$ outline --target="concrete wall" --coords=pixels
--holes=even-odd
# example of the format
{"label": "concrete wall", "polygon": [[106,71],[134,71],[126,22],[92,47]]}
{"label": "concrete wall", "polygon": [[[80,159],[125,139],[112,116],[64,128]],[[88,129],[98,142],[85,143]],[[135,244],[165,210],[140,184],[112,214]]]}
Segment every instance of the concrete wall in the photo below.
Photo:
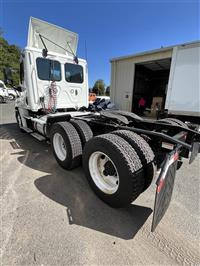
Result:
{"label": "concrete wall", "polygon": [[172,49],[162,51],[162,49],[159,51],[155,53],[140,55],[122,59],[116,60],[111,61],[111,93],[110,91],[112,103],[113,102],[114,102],[117,108],[124,110],[131,111],[132,109],[132,96],[133,92],[134,80],[135,64],[145,62],[163,59],[170,58],[172,57],[172,50],[174,49],[170,48]]}

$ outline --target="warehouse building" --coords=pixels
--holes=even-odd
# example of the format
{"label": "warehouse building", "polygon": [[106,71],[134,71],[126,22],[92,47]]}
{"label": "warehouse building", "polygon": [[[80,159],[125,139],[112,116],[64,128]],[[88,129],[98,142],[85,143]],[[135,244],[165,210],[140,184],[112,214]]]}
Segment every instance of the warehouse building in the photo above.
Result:
{"label": "warehouse building", "polygon": [[[159,108],[163,110],[167,108],[167,91],[174,78],[173,74],[177,63],[177,51],[181,51],[185,49],[185,47],[189,48],[199,44],[199,42],[192,42],[163,48],[127,56],[111,59],[111,99],[119,109],[130,111],[141,114],[140,105],[141,99],[144,100],[145,106],[145,114],[148,116],[155,116],[156,112],[155,110]],[[184,55],[188,56],[184,51]],[[183,58],[181,53],[181,60]],[[190,49],[186,50],[190,52]],[[191,57],[191,51],[189,56]]]}

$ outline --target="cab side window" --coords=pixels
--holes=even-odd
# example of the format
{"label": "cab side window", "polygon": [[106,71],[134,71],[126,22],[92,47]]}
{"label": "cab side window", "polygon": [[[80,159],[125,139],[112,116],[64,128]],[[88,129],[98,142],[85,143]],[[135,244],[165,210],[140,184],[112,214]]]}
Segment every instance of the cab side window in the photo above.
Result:
{"label": "cab side window", "polygon": [[65,66],[65,78],[67,82],[72,83],[83,83],[83,67],[79,65],[68,63],[66,63]]}
{"label": "cab side window", "polygon": [[36,60],[37,70],[38,78],[41,80],[56,81],[60,81],[61,79],[61,66],[59,62],[57,61],[44,58],[37,58]]}

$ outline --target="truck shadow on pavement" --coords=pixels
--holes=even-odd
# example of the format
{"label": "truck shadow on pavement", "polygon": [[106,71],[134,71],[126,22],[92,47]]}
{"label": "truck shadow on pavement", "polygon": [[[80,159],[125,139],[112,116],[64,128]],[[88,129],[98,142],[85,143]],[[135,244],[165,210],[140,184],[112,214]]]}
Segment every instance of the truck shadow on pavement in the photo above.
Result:
{"label": "truck shadow on pavement", "polygon": [[[59,166],[53,156],[50,145],[44,142],[43,143],[36,140],[27,134],[21,133],[17,128],[16,124],[8,124],[2,126],[0,132],[0,139],[11,139],[10,143],[13,149],[13,154],[17,154],[19,162],[34,170],[44,172],[43,176],[35,180],[34,183],[37,189],[48,198],[66,207],[66,214],[71,225],[75,224],[127,240],[133,238],[143,225],[153,211],[149,208],[133,204],[126,208],[120,209],[115,209],[108,206],[97,197],[90,188],[84,175],[82,167],[80,167],[72,171],[66,171]],[[24,159],[26,155],[26,161]]]}

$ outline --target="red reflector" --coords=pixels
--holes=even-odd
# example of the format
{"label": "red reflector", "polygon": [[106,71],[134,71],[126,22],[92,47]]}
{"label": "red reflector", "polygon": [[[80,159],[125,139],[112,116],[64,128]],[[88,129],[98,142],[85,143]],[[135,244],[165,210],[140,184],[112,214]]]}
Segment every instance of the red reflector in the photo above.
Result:
{"label": "red reflector", "polygon": [[164,184],[164,179],[161,178],[157,187],[157,192],[158,194],[161,190]]}
{"label": "red reflector", "polygon": [[179,154],[176,152],[173,157],[174,162],[175,161],[179,159]]}

